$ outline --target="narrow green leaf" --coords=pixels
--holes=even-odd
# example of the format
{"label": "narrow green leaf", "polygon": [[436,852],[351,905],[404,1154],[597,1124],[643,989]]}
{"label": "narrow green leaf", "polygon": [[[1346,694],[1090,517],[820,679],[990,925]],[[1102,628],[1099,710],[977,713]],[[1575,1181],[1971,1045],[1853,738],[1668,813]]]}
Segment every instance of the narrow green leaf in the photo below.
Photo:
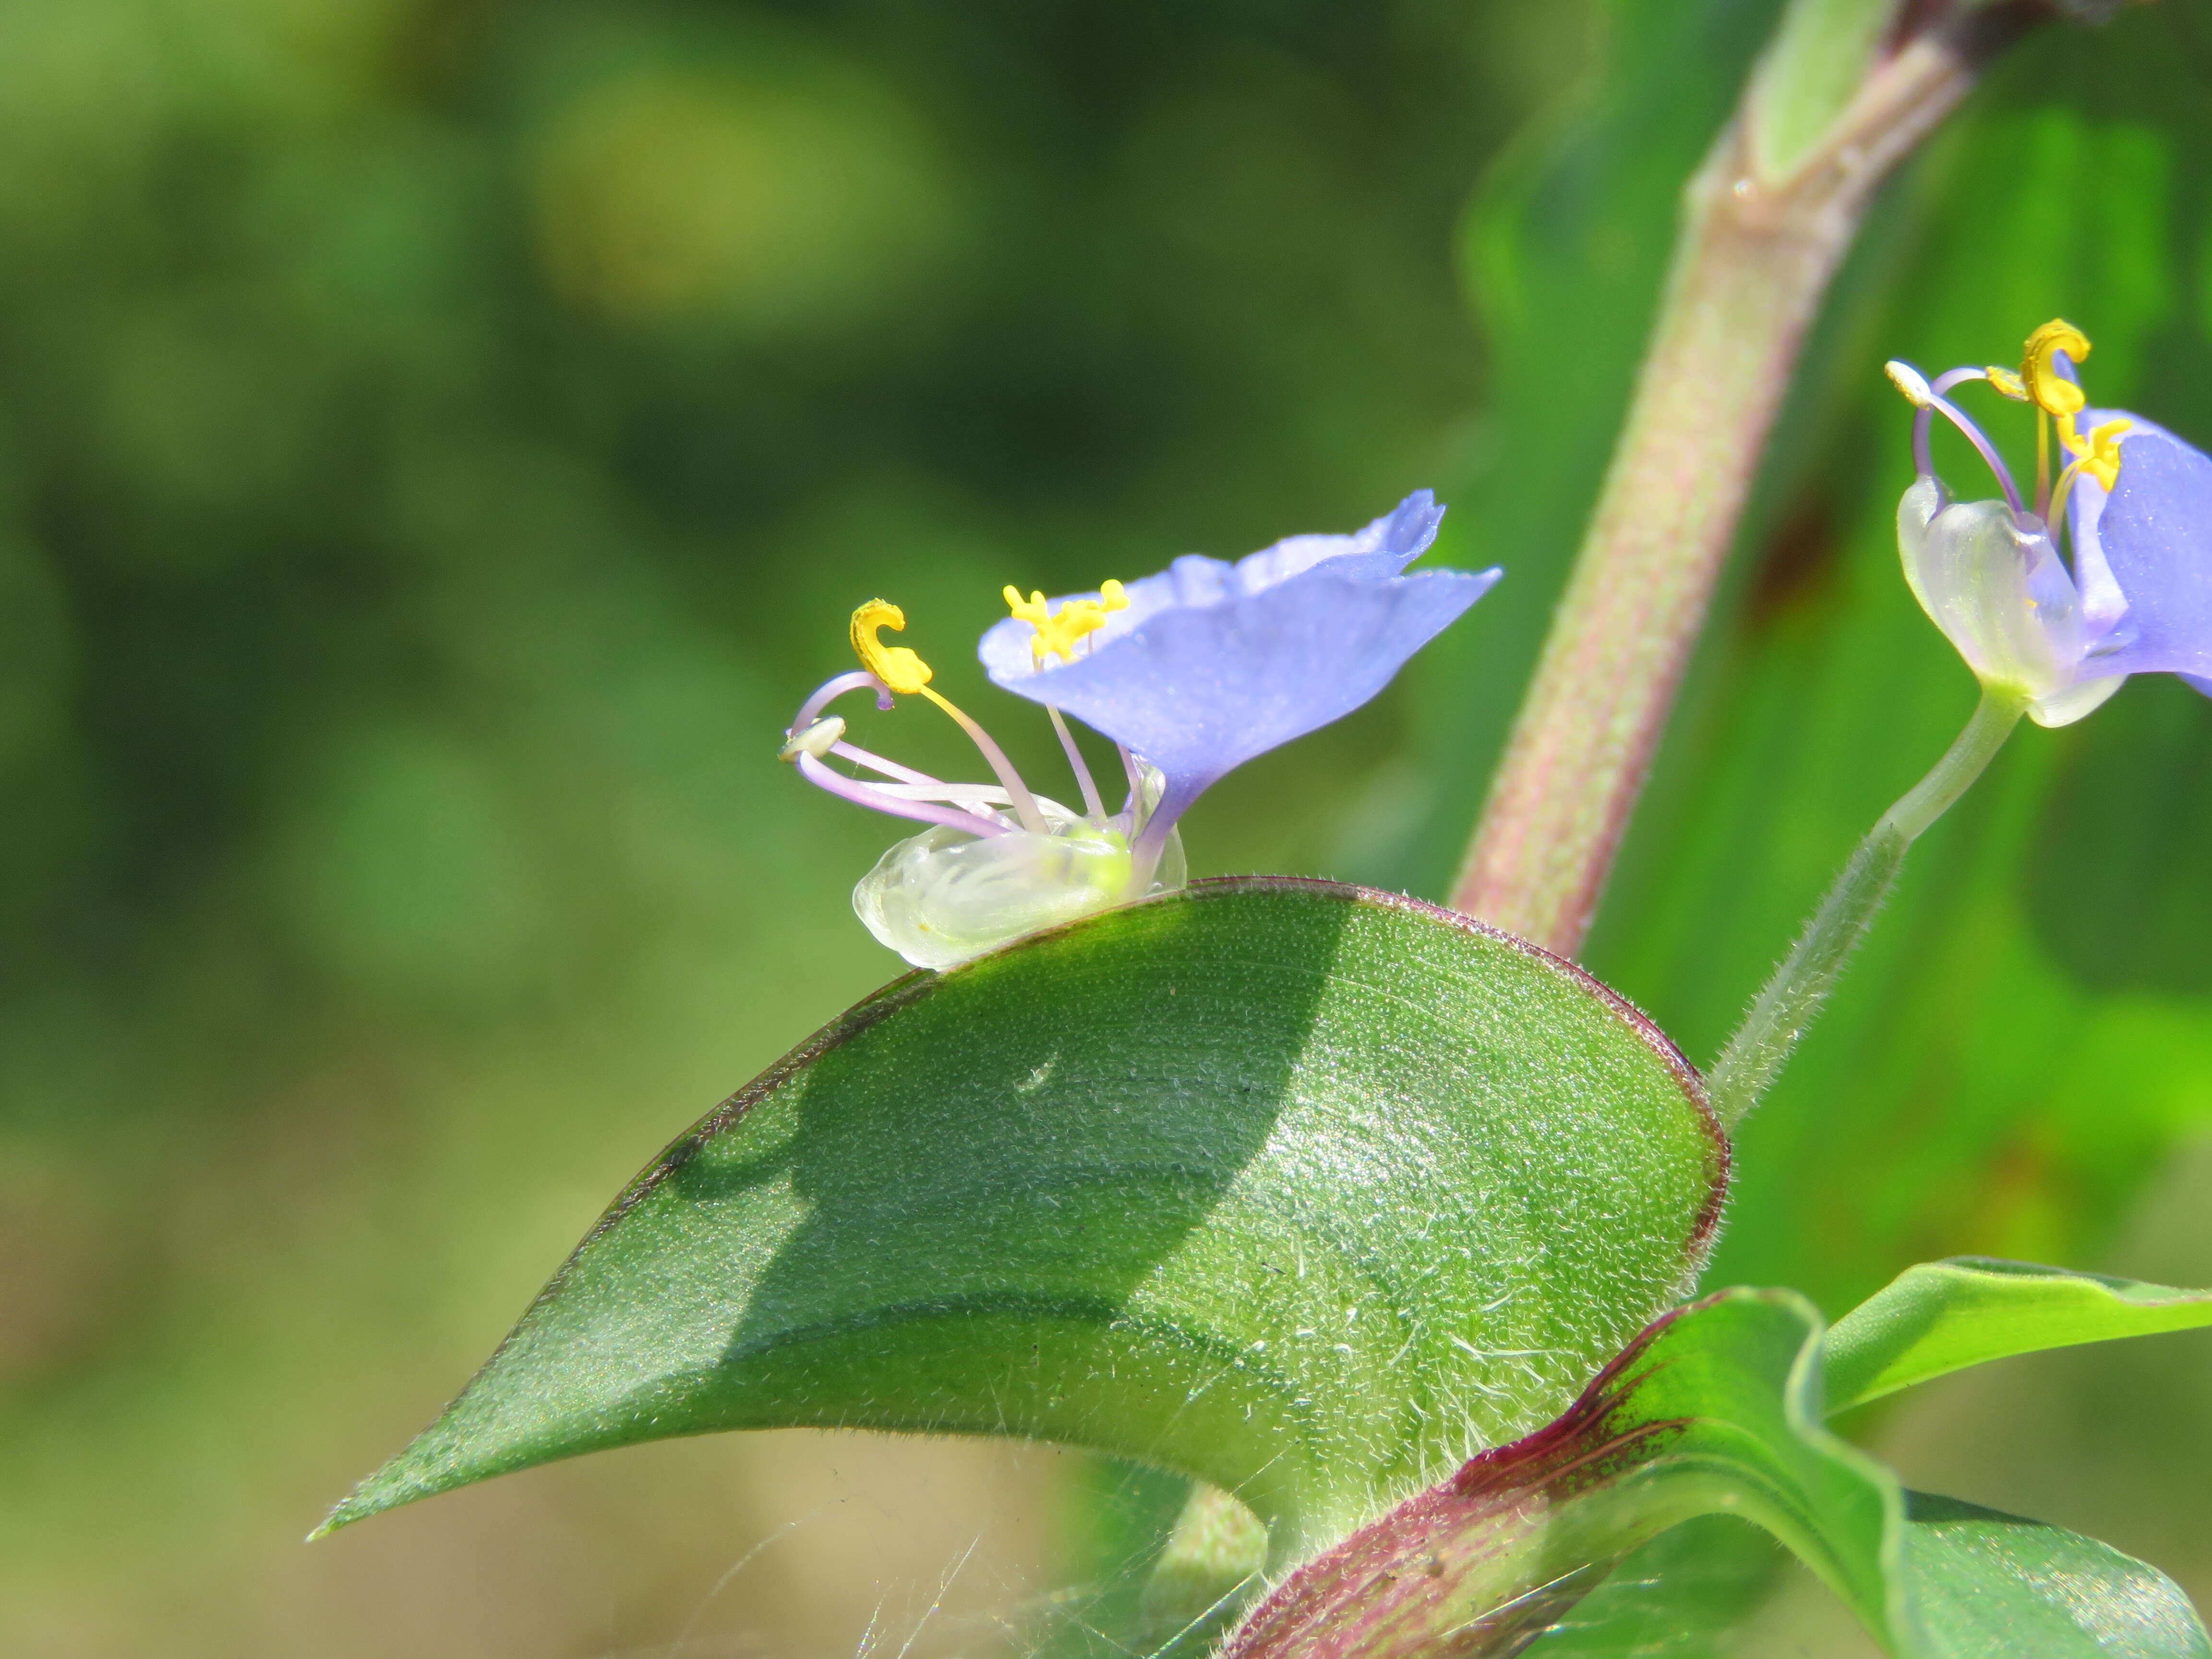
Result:
{"label": "narrow green leaf", "polygon": [[1915,1265],[1840,1320],[1828,1334],[1824,1363],[1828,1410],[1838,1412],[1952,1371],[2013,1355],[2052,1348],[2212,1325],[2212,1291],[2184,1290],[2035,1265],[1970,1257]]}
{"label": "narrow green leaf", "polygon": [[[2014,1650],[2059,1658],[2203,1659],[2205,1632],[2183,1594],[2154,1569],[2063,1530],[1936,1498],[1906,1495],[1889,1472],[1820,1426],[1820,1318],[1796,1291],[1735,1289],[1674,1311],[1650,1328],[1553,1425],[1512,1446],[1484,1455],[1291,1574],[1231,1638],[1224,1659],[1415,1659],[1445,1649],[1463,1659],[1511,1655],[1557,1629],[1559,1653],[1623,1654],[1652,1650],[1653,1622],[1633,1618],[1633,1593],[1612,1597],[1607,1626],[1565,1617],[1616,1566],[1669,1559],[1644,1547],[1686,1522],[1729,1515],[1763,1528],[1797,1554],[1899,1659],[1972,1659]],[[1755,1572],[1723,1586],[1699,1585],[1686,1602],[1706,1629],[1671,1632],[1698,1641],[1759,1588]]]}
{"label": "narrow green leaf", "polygon": [[1029,939],[946,975],[912,975],[854,1009],[703,1121],[635,1180],[447,1413],[336,1510],[325,1528],[489,1476],[595,1449],[713,1430],[811,1425],[1034,1436],[1163,1463],[1236,1493],[1273,1525],[1279,1552],[1335,1534],[1467,1456],[1540,1425],[1693,1277],[1717,1212],[1727,1157],[1693,1072],[1647,1022],[1579,969],[1450,913],[1393,896],[1322,883],[1254,878],[1212,883]]}

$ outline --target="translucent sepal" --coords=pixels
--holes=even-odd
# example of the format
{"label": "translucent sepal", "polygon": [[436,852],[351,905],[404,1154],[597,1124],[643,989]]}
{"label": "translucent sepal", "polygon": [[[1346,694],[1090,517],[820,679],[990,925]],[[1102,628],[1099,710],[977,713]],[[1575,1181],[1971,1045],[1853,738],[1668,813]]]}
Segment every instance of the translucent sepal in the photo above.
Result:
{"label": "translucent sepal", "polygon": [[1938,481],[1923,476],[1907,489],[1899,505],[1898,526],[1903,570],[1916,598],[1985,687],[2024,700],[2031,718],[2045,726],[2066,725],[2086,715],[2116,690],[2123,677],[2087,677],[2082,672],[2089,632],[2079,592],[2041,519],[2015,513],[2002,501],[1952,502]]}
{"label": "translucent sepal", "polygon": [[[946,825],[934,828],[892,846],[854,890],[854,910],[877,939],[915,966],[939,969],[952,967],[1026,934],[1079,918],[1135,896],[1129,841],[1117,820],[1103,826],[1040,797],[1048,832],[1018,831],[980,838]],[[1179,890],[1188,878],[1180,836],[1172,833],[1146,891],[1155,894]]]}

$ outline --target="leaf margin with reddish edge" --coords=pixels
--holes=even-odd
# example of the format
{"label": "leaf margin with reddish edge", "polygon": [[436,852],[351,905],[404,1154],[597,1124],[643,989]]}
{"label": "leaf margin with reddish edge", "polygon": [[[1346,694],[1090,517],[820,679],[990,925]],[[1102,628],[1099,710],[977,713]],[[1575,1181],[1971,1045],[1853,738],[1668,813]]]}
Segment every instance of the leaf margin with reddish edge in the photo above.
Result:
{"label": "leaf margin with reddish edge", "polygon": [[[1737,1287],[1668,1311],[1637,1338],[1559,1419],[1517,1443],[1480,1455],[1455,1474],[1294,1571],[1247,1616],[1224,1647],[1222,1659],[1483,1659],[1522,1652],[1632,1552],[1675,1524],[1706,1515],[1734,1515],[1765,1528],[1796,1554],[1899,1659],[1977,1659],[1987,1630],[2012,1616],[2042,1626],[2045,1659],[2206,1659],[2212,1648],[2188,1599],[2158,1570],[2064,1529],[1905,1491],[1889,1470],[1825,1429],[1821,1384],[1825,1321],[1798,1292]],[[1732,1421],[1697,1389],[1699,1352],[1669,1352],[1732,1318],[1763,1340],[1736,1379],[1770,1396],[1764,1433],[1750,1418]],[[1769,1453],[1765,1469],[1728,1455],[1730,1441]],[[1658,1404],[1638,1413],[1638,1391],[1656,1390]]]}
{"label": "leaf margin with reddish edge", "polygon": [[[1557,1421],[1520,1442],[1480,1455],[1451,1477],[1298,1568],[1252,1611],[1223,1649],[1223,1659],[1407,1659],[1416,1655],[1509,1655],[1534,1638],[1629,1552],[1679,1522],[1713,1512],[1743,1514],[1782,1534],[1862,1618],[1881,1627],[1893,1622],[1886,1573],[1856,1572],[1790,1518],[1721,1491],[1698,1491],[1694,1472],[1667,1469],[1702,1421],[1695,1411],[1631,1413],[1641,1390],[1680,1385],[1682,1361],[1669,1347],[1717,1321],[1747,1328],[1763,1340],[1765,1366],[1748,1376],[1754,1390],[1768,1388],[1806,1462],[1822,1463],[1872,1505],[1881,1534],[1902,1520],[1901,1498],[1873,1462],[1820,1426],[1814,1357],[1823,1322],[1813,1306],[1794,1291],[1734,1288],[1668,1310],[1637,1337]],[[1534,1559],[1504,1563],[1504,1583],[1485,1582],[1498,1544]],[[1670,1495],[1662,1489],[1674,1472],[1690,1477]],[[1465,1553],[1457,1571],[1445,1550]],[[1642,1487],[1624,1503],[1616,1488]]]}
{"label": "leaf margin with reddish edge", "polygon": [[[1692,1067],[1640,1012],[1577,967],[1463,916],[1401,896],[1300,878],[1230,878],[1034,934],[946,975],[908,974],[827,1026],[716,1109],[630,1182],[453,1408],[332,1513],[323,1531],[416,1498],[579,1451],[712,1429],[815,1425],[1027,1435],[1161,1461],[1226,1486],[1250,1477],[1255,1505],[1300,1517],[1284,1547],[1303,1550],[1378,1512],[1418,1470],[1440,1468],[1423,1439],[1354,1478],[1289,1440],[1253,1452],[1115,1437],[1030,1409],[1024,1389],[1142,1391],[1190,1380],[1100,1332],[1145,1333],[1130,1303],[1057,1296],[1072,1278],[990,1308],[959,1303],[962,1238],[1000,1230],[989,1251],[1030,1249],[1034,1170],[992,1185],[975,1171],[1008,1158],[1007,1142],[1106,1135],[1107,1158],[1092,1225],[1141,1227],[1148,1205],[1183,1202],[1161,1168],[1182,1180],[1232,1127],[1261,1126],[1190,1212],[1192,1229],[1260,1241],[1203,1290],[1211,1307],[1322,1292],[1272,1289],[1261,1257],[1326,1239],[1316,1271],[1372,1302],[1378,1335],[1330,1331],[1360,1392],[1329,1401],[1326,1367],[1273,1339],[1279,1309],[1223,1316],[1295,1385],[1281,1391],[1376,1441],[1421,1415],[1461,1446],[1518,1434],[1565,1405],[1581,1380],[1694,1277],[1718,1223],[1729,1151]],[[843,1304],[759,1347],[748,1315],[696,1311],[747,1294],[723,1269],[756,1261],[790,1269],[775,1291],[787,1304],[829,1256],[781,1254],[808,1216],[855,1202],[851,1236],[878,1253],[866,1272],[887,1284],[914,1259],[933,1273],[927,1288],[864,1320]],[[846,1163],[815,1152],[787,1231],[716,1255],[708,1203],[742,1211],[767,1176],[737,1176],[822,1129]],[[887,1393],[892,1328],[927,1303],[929,1316],[969,1318],[961,1338],[913,1336],[935,1371],[927,1411]],[[1016,1335],[1046,1363],[1045,1383],[1009,1373],[995,1349],[968,1365],[957,1355]],[[1470,1325],[1468,1285],[1498,1279],[1528,1303]],[[659,1359],[633,1361],[651,1321],[684,1322]],[[890,1224],[927,1201],[939,1229],[916,1245]],[[1390,1297],[1439,1273],[1467,1281],[1427,1304]],[[1276,1096],[1252,1082],[1275,1042],[1290,1066]],[[872,1364],[878,1394],[836,1397],[844,1368]],[[1067,1062],[1030,1105],[1014,1103],[1015,1079],[1042,1079],[1064,1048]],[[1518,1360],[1439,1355],[1448,1331]],[[707,1387],[763,1389],[740,1408],[699,1405]],[[1305,1510],[1263,1486],[1297,1480],[1329,1495]],[[1412,1367],[1376,1366],[1407,1331],[1423,1333]],[[1566,1347],[1582,1306],[1611,1310]],[[604,1364],[605,1378],[565,1378],[560,1364]],[[1202,1362],[1221,1372],[1240,1348],[1216,1345]],[[881,1173],[855,1200],[856,1158]],[[1172,1157],[1147,1167],[1136,1152],[1171,1143]]]}

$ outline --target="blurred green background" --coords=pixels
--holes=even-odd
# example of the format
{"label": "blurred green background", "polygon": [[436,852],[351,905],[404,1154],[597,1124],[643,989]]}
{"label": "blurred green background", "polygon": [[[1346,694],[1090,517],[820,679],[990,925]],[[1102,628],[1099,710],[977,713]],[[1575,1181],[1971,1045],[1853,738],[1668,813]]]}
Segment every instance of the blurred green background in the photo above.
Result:
{"label": "blurred green background", "polygon": [[[1053,767],[1049,732],[981,684],[969,648],[1007,581],[1057,590],[1367,520],[1424,484],[1454,503],[1442,556],[1511,577],[1377,706],[1221,785],[1186,824],[1194,872],[1309,871],[1442,891],[1603,462],[1666,252],[1674,190],[1726,112],[1772,0],[988,0],[601,5],[477,0],[0,0],[0,1650],[68,1656],[846,1654],[909,1640],[916,1655],[997,1650],[1085,1569],[1079,1461],[1046,1449],[777,1434],[643,1448],[526,1474],[300,1546],[323,1507],[433,1413],[631,1171],[701,1111],[897,967],[851,920],[846,891],[896,830],[799,786],[772,754],[798,698],[844,662],[844,616],[878,592],[907,607],[910,641],[1027,765]],[[1590,960],[1705,1058],[1855,837],[1933,758],[1972,703],[1971,684],[1897,581],[1886,523],[1906,465],[1879,361],[2005,362],[2032,325],[2063,310],[2095,338],[2092,391],[2212,441],[2212,8],[2193,0],[2032,41],[1885,199],[1825,321]],[[2212,1127],[2212,703],[2160,681],[2063,734],[2030,732],[1923,852],[1831,1019],[1748,1132],[1717,1280],[1796,1283],[1841,1307],[1911,1259],[1977,1249],[2212,1282],[2212,1165],[2188,1149]],[[2166,1345],[2006,1368],[2002,1413],[1954,1389],[1867,1428],[1961,1494],[2095,1529],[2212,1592],[2212,1346]],[[961,763],[945,722],[902,709],[868,738],[914,761]]]}

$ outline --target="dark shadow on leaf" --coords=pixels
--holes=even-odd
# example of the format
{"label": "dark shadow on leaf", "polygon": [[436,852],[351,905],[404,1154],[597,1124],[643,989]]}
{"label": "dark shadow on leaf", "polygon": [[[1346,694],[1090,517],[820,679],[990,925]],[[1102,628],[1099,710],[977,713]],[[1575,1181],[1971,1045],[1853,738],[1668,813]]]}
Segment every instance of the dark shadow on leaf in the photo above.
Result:
{"label": "dark shadow on leaf", "polygon": [[449,1411],[334,1512],[332,1525],[473,1480],[592,1449],[716,1430],[811,1425],[1018,1435],[1159,1462],[1237,1495],[1291,1547],[1302,1529],[1340,1526],[1394,1489],[1548,1420],[1627,1336],[1695,1275],[1725,1188],[1727,1154],[1692,1070],[1645,1019],[1575,969],[1448,912],[1336,884],[1258,877],[1215,882],[1028,939],[943,976],[910,975],[852,1010],[708,1116],[632,1183]]}
{"label": "dark shadow on leaf", "polygon": [[[1083,1442],[1087,1368],[1127,1364],[1129,1350],[1149,1348],[1174,1399],[1227,1371],[1237,1356],[1194,1346],[1187,1330],[1151,1330],[1127,1299],[1208,1216],[1273,1133],[1293,1066],[1311,1040],[1334,949],[1352,906],[1301,906],[1297,948],[1273,963],[1245,964],[1237,995],[1206,985],[1222,969],[1199,906],[1158,905],[1030,942],[945,976],[901,1011],[823,1055],[792,1088],[797,1121],[775,1178],[806,1212],[758,1278],[719,1362],[733,1386],[787,1419],[805,1413],[819,1383],[841,1376],[836,1420],[853,1422],[853,1372],[893,1365],[903,1371],[898,1426],[915,1427],[918,1397],[937,1396],[928,1427],[1032,1432]],[[683,1176],[687,1201],[732,1201],[761,1160],[735,1126],[694,1157]],[[1217,1384],[1282,1395],[1259,1368]],[[1172,1410],[1163,1410],[1161,1438],[1175,1439]]]}

